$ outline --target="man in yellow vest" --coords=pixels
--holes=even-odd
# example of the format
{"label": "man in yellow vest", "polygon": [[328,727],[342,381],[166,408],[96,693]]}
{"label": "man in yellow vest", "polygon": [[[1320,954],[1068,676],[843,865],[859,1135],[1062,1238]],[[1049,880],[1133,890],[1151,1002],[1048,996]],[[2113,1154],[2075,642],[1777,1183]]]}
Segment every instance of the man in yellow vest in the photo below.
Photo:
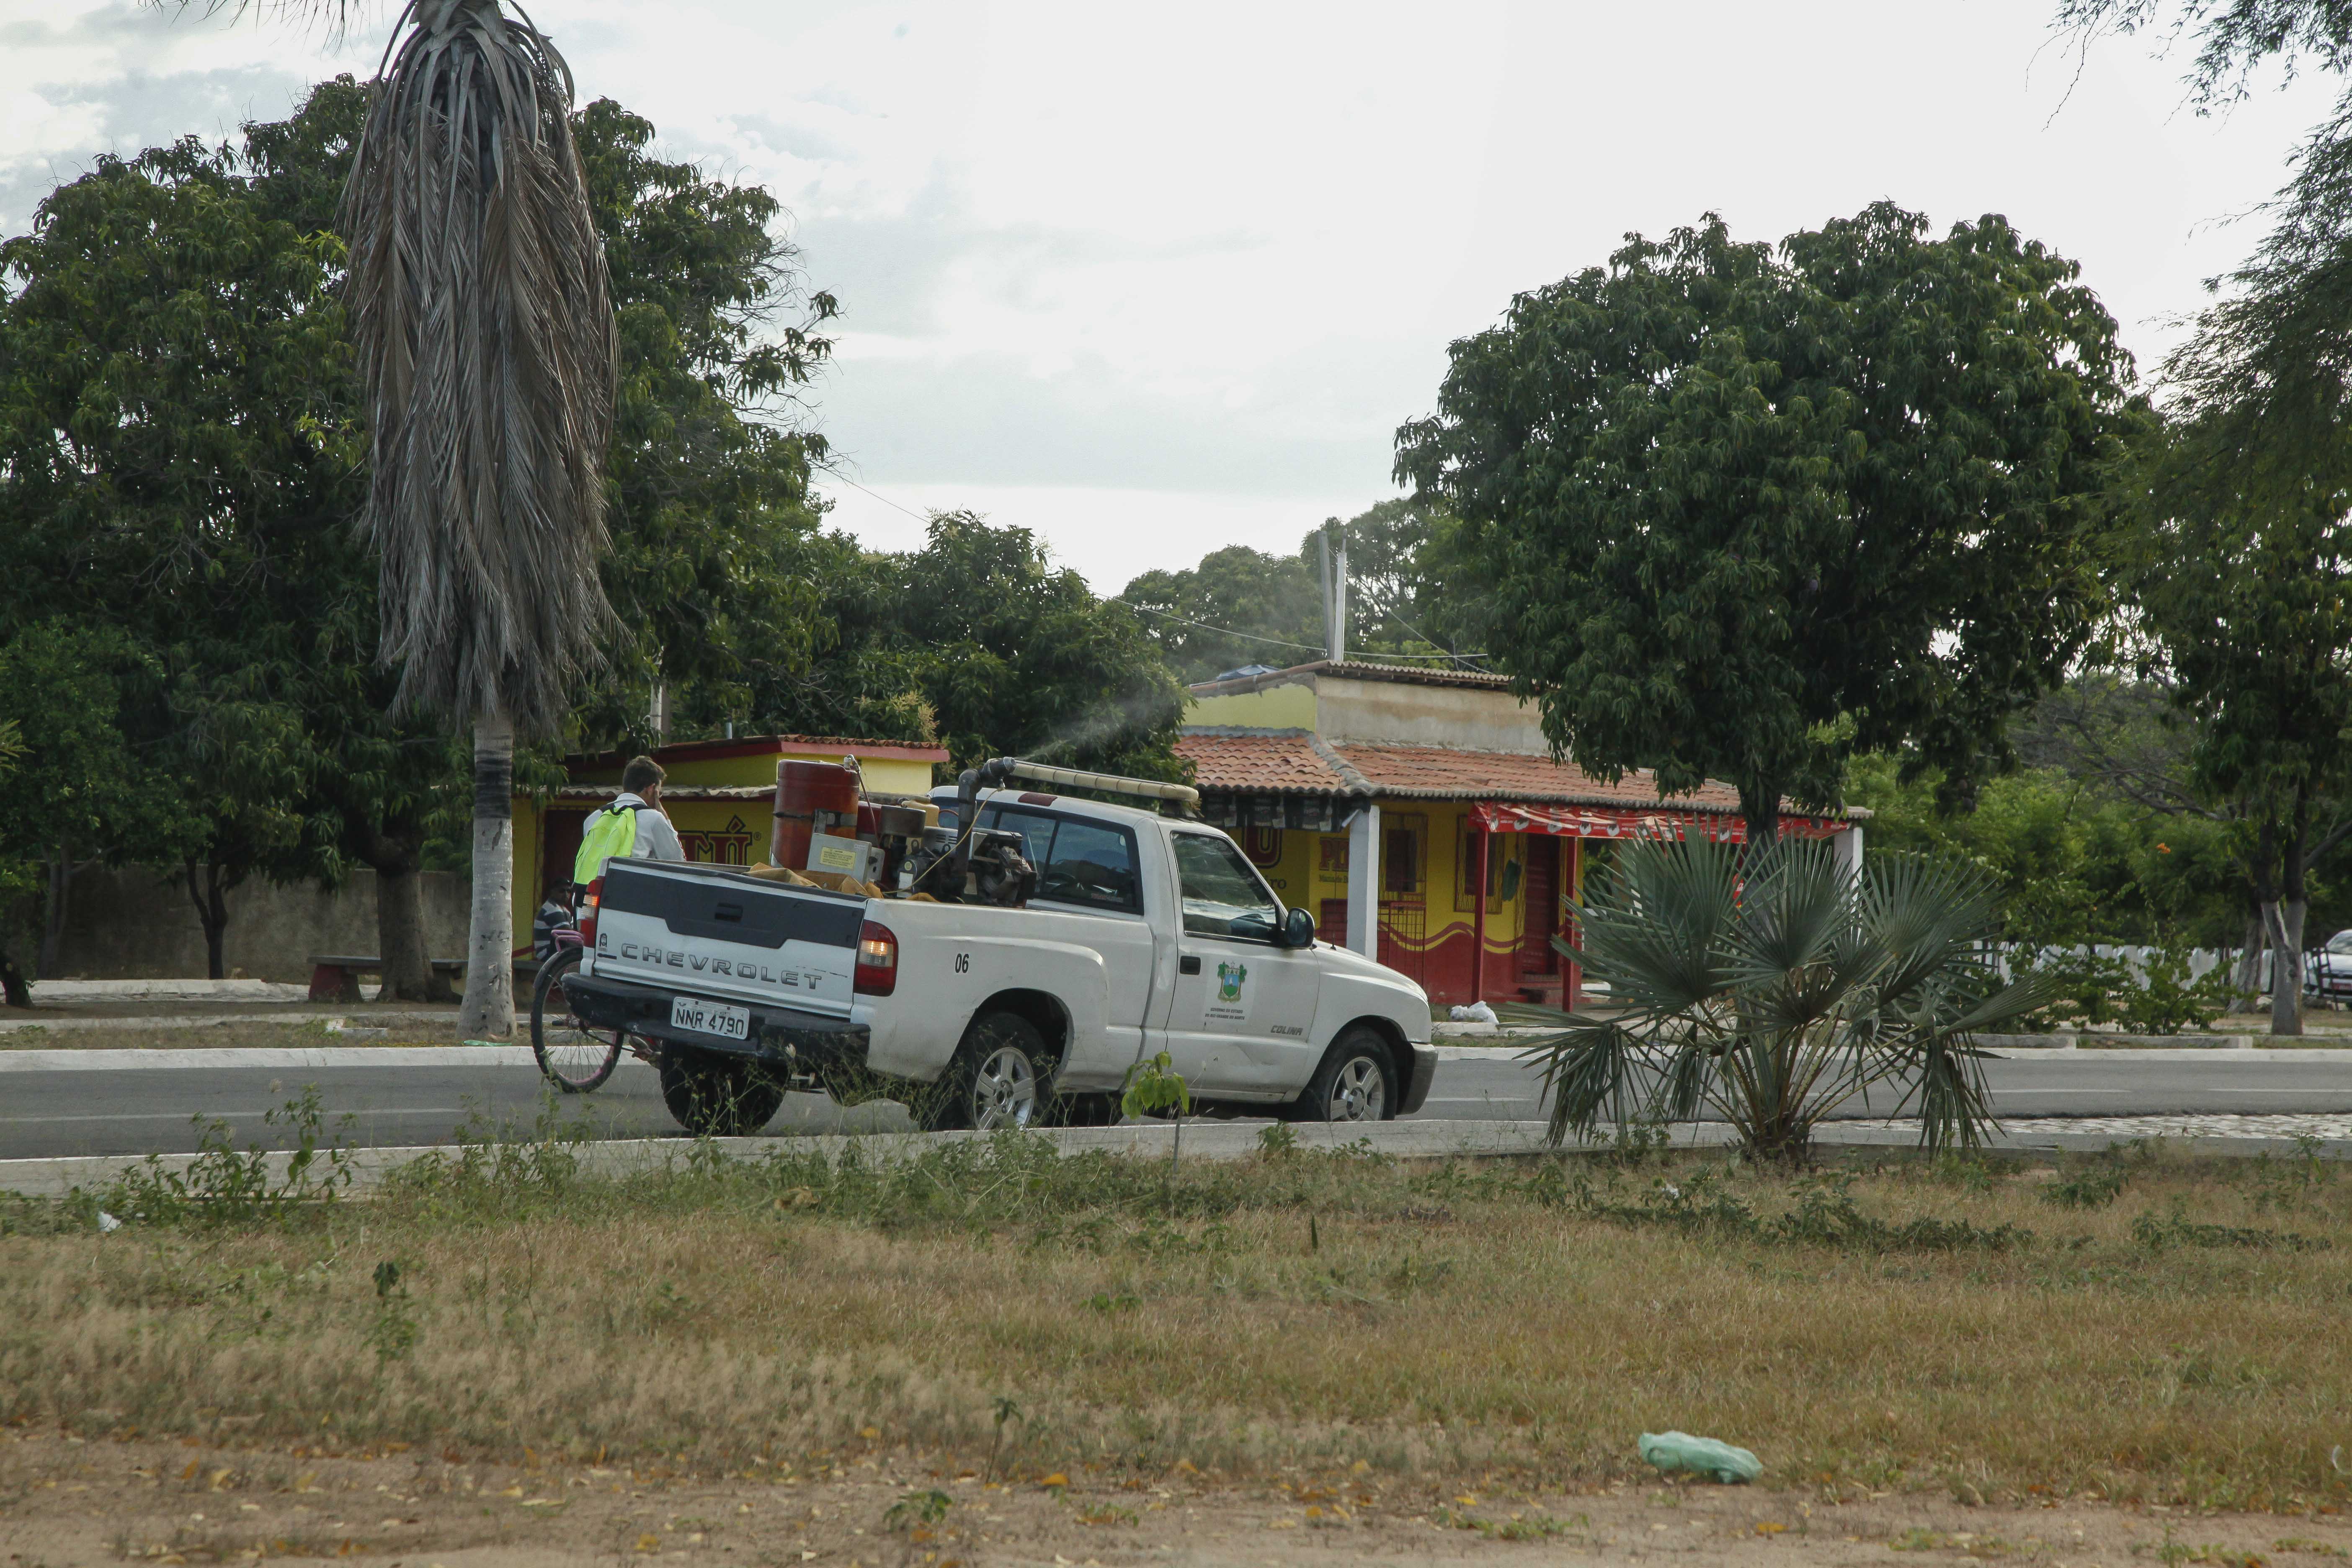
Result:
{"label": "man in yellow vest", "polygon": [[627,763],[622,776],[622,793],[585,819],[572,880],[583,887],[603,876],[607,861],[616,857],[682,861],[685,858],[677,834],[660,806],[660,788],[666,772],[648,756],[638,756]]}

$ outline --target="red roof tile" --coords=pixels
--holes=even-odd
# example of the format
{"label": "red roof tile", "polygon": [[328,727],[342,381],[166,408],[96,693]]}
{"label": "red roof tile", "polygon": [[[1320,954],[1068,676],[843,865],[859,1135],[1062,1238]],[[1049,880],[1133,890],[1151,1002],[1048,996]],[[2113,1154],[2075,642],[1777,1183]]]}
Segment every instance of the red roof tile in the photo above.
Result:
{"label": "red roof tile", "polygon": [[1679,809],[1737,814],[1738,795],[1730,785],[1711,782],[1696,791],[1662,803],[1650,770],[1633,770],[1613,784],[1595,778],[1569,763],[1542,756],[1420,746],[1349,742],[1334,748],[1382,795],[1401,797],[1509,800],[1621,806],[1669,805]]}
{"label": "red roof tile", "polygon": [[1177,753],[1193,765],[1197,787],[1241,792],[1326,794],[1361,791],[1363,781],[1349,778],[1329,751],[1306,731],[1275,731],[1244,734],[1191,731],[1181,734],[1176,743]]}
{"label": "red roof tile", "polygon": [[[1657,807],[1730,815],[1739,812],[1736,788],[1715,781],[1692,793],[1660,801],[1651,771],[1634,770],[1612,784],[1595,778],[1570,763],[1545,756],[1361,742],[1332,745],[1304,731],[1222,731],[1203,729],[1184,732],[1177,742],[1177,752],[1193,764],[1199,789],[1245,794],[1347,793],[1401,798],[1537,802],[1612,807]],[[1789,815],[1806,815],[1792,803],[1783,803]]]}

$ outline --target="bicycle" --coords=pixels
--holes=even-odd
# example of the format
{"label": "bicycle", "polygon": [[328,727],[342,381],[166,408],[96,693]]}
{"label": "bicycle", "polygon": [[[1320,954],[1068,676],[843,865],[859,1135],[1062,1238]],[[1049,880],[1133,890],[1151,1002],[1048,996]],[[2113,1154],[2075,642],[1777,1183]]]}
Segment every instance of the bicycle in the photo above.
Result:
{"label": "bicycle", "polygon": [[578,967],[585,942],[569,902],[550,900],[535,922],[534,951],[541,961],[530,1007],[530,1034],[533,1054],[543,1075],[566,1093],[587,1093],[602,1086],[614,1072],[625,1047],[642,1060],[653,1060],[646,1043],[621,1030],[593,1029],[573,1015],[561,979]]}

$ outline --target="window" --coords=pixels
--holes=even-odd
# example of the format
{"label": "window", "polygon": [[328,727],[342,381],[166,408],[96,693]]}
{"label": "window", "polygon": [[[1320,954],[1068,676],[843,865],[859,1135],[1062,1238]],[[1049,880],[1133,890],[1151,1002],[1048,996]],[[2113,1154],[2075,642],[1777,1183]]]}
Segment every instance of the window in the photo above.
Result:
{"label": "window", "polygon": [[1387,897],[1416,899],[1421,896],[1423,882],[1423,857],[1425,836],[1425,818],[1418,814],[1395,817],[1383,826],[1383,846],[1381,868],[1382,892]]}
{"label": "window", "polygon": [[[1486,900],[1489,910],[1508,902],[1518,889],[1520,836],[1489,833],[1484,836],[1487,843]],[[1477,894],[1476,866],[1480,836],[1472,830],[1466,815],[1457,828],[1455,907],[1460,910],[1468,911],[1475,908]]]}
{"label": "window", "polygon": [[1347,945],[1348,901],[1345,898],[1321,900],[1317,936],[1319,941],[1341,946]]}
{"label": "window", "polygon": [[1133,837],[1125,829],[1043,812],[1006,807],[990,807],[982,816],[982,826],[1021,834],[1024,856],[1040,871],[1034,900],[1104,910],[1139,914],[1142,909]]}
{"label": "window", "polygon": [[1066,817],[1058,821],[1034,898],[1038,900],[1118,912],[1141,913],[1135,842],[1126,829]]}
{"label": "window", "polygon": [[982,826],[1018,833],[1024,837],[1023,855],[1042,870],[1049,853],[1058,818],[1041,813],[1015,809],[992,807],[982,812]]}
{"label": "window", "polygon": [[1272,942],[1280,927],[1282,910],[1238,850],[1229,841],[1196,834],[1178,834],[1171,837],[1181,893],[1184,931],[1189,934]]}

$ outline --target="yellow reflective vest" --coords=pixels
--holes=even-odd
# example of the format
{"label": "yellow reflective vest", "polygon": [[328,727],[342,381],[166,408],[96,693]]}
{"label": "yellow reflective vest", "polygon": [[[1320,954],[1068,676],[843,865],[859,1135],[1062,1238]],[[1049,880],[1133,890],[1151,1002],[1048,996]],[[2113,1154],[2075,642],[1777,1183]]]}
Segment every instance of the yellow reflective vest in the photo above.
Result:
{"label": "yellow reflective vest", "polygon": [[627,858],[635,852],[639,805],[624,806],[607,805],[592,814],[583,824],[581,847],[575,861],[573,881],[583,886],[603,876],[607,860],[615,857]]}

